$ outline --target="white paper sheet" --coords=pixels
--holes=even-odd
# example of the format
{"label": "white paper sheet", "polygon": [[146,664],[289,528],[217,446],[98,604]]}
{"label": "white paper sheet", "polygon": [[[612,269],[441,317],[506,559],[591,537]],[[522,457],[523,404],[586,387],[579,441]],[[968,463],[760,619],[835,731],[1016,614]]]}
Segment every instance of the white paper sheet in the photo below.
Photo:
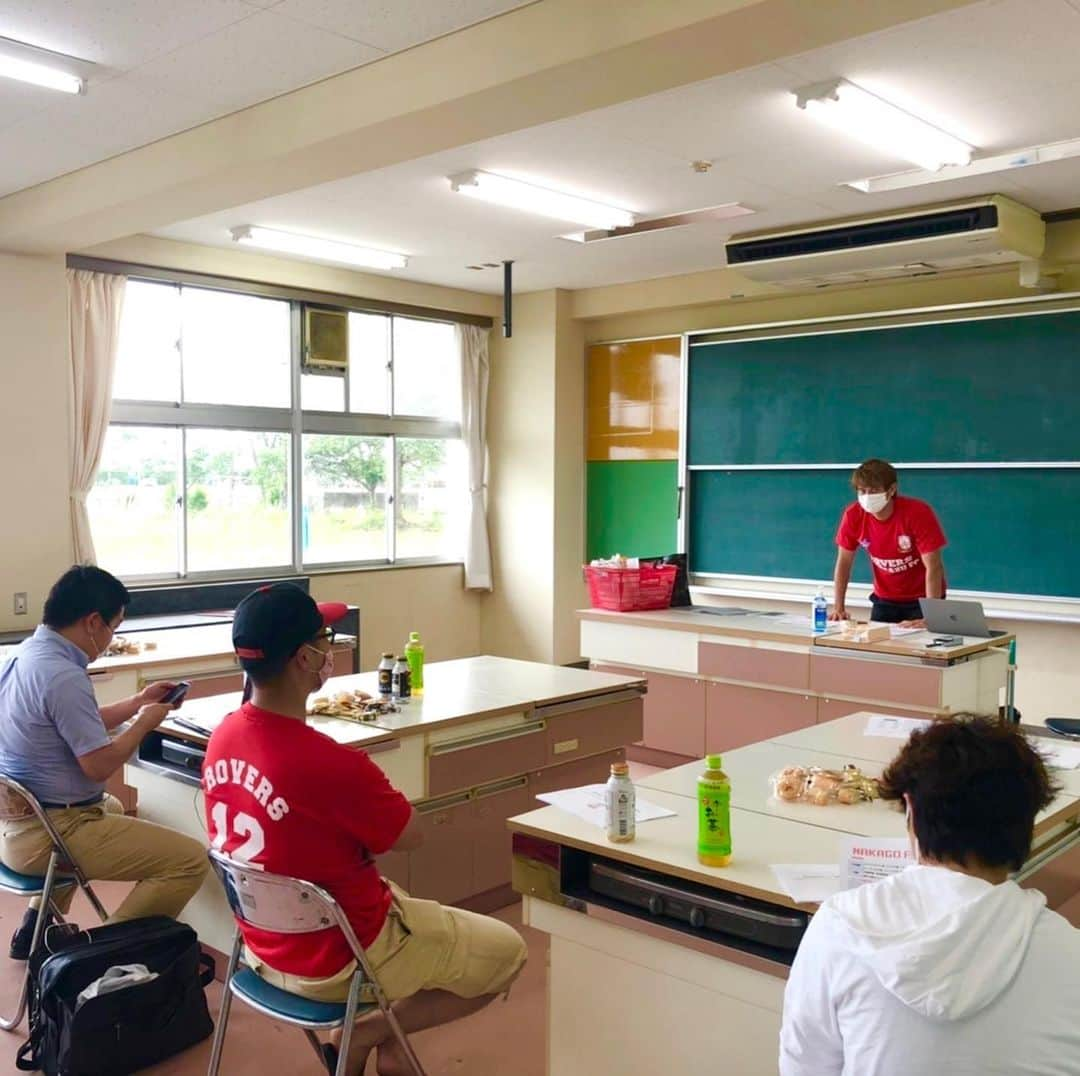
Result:
{"label": "white paper sheet", "polygon": [[913,732],[926,728],[931,724],[930,720],[915,719],[894,715],[871,713],[868,718],[864,731],[864,736],[873,736],[907,740]]}
{"label": "white paper sheet", "polygon": [[794,902],[801,903],[820,903],[840,890],[841,886],[840,864],[773,864],[771,869],[781,887]]}
{"label": "white paper sheet", "polygon": [[897,624],[890,624],[890,637],[895,638],[918,634],[923,632],[927,629],[920,627],[902,627]]}
{"label": "white paper sheet", "polygon": [[1048,764],[1055,768],[1070,770],[1080,767],[1080,745],[1048,743],[1043,738],[1031,741],[1048,760]]}
{"label": "white paper sheet", "polygon": [[885,878],[916,864],[908,837],[891,838],[851,837],[843,840],[839,867],[844,887],[849,889]]}
{"label": "white paper sheet", "polygon": [[[575,788],[540,794],[536,798],[544,802],[558,807],[600,828],[606,825],[605,810],[604,784],[594,784]],[[636,796],[635,801],[635,822],[639,824],[651,820],[667,817],[674,817],[676,812],[655,805]]]}

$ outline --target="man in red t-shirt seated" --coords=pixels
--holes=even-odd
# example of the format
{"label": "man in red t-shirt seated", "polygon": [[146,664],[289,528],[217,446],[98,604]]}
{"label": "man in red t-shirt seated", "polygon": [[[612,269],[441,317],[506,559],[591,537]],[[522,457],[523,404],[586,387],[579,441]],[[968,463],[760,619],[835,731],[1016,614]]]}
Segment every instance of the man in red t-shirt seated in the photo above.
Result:
{"label": "man in red t-shirt seated", "polygon": [[838,551],[834,572],[834,607],[829,619],[849,619],[844,603],[856,551],[861,546],[866,550],[871,562],[873,577],[871,620],[913,626],[923,626],[919,598],[940,598],[945,596],[945,578],[941,551],[947,543],[934,511],[926,502],[897,494],[898,477],[895,468],[883,459],[868,459],[853,472],[851,483],[857,493],[857,502],[845,508],[835,539]]}
{"label": "man in red t-shirt seated", "polygon": [[[210,739],[202,774],[211,847],[269,872],[298,877],[326,888],[339,901],[407,1033],[447,1022],[480,1009],[509,987],[526,961],[526,947],[518,932],[496,919],[410,897],[380,876],[372,857],[390,850],[411,851],[423,841],[412,806],[362,750],[343,747],[306,724],[307,697],[325,683],[333,669],[331,624],[347,612],[343,604],[318,604],[294,584],[278,583],[248,594],[236,609],[232,632],[235,651],[253,686],[252,700],[225,718]],[[244,926],[245,960],[271,984],[318,1000],[344,1002],[356,964],[341,932],[335,928],[311,935],[278,934]],[[377,1048],[377,1073],[390,1076],[411,1071],[383,1016],[379,1011],[359,1019],[351,1041],[348,1073],[360,1076],[371,1050]],[[336,1045],[327,1045],[328,1064],[336,1054]]]}

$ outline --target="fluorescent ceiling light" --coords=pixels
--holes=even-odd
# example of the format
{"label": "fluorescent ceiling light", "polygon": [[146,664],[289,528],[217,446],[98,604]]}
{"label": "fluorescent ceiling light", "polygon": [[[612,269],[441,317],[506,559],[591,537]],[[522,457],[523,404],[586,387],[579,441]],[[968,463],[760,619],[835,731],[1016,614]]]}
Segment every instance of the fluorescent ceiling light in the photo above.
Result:
{"label": "fluorescent ceiling light", "polygon": [[947,166],[963,166],[970,163],[973,152],[972,146],[852,83],[839,79],[794,92],[797,106],[832,128],[856,138],[890,156],[900,156],[932,172]]}
{"label": "fluorescent ceiling light", "polygon": [[1080,138],[1031,147],[989,157],[981,157],[964,166],[947,166],[936,172],[916,170],[871,177],[850,181],[843,185],[851,187],[864,193],[877,193],[904,189],[951,180],[968,178],[1046,163],[1080,157]]}
{"label": "fluorescent ceiling light", "polygon": [[519,180],[482,171],[471,171],[448,177],[452,190],[473,198],[559,220],[579,223],[593,228],[607,230],[634,225],[635,217],[631,212],[568,193],[552,190]]}
{"label": "fluorescent ceiling light", "polygon": [[230,235],[235,242],[264,249],[353,266],[381,269],[402,269],[407,267],[408,259],[405,255],[360,246],[340,241],[276,230],[259,226],[246,225],[231,229]]}
{"label": "fluorescent ceiling light", "polygon": [[57,68],[0,54],[0,76],[71,94],[79,94],[83,92],[85,84],[82,78]]}

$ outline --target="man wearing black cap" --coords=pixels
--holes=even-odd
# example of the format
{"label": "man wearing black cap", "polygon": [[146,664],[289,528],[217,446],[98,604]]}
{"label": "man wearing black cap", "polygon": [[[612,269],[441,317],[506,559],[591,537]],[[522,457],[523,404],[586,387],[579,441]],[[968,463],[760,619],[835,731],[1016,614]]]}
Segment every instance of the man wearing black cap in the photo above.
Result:
{"label": "man wearing black cap", "polygon": [[[294,584],[282,583],[255,590],[238,605],[233,624],[234,649],[253,686],[252,699],[226,718],[210,738],[202,776],[212,847],[266,870],[315,882],[332,893],[347,915],[407,1033],[453,1020],[479,1009],[508,987],[525,963],[525,944],[515,930],[494,919],[409,896],[380,877],[373,857],[392,849],[410,852],[422,839],[411,805],[363,751],[342,746],[306,724],[307,697],[324,684],[333,671],[332,624],[347,612],[343,604],[318,604]],[[277,934],[242,925],[248,961],[271,984],[322,1001],[344,1002],[356,964],[342,934],[334,928],[317,935]],[[379,1076],[410,1072],[381,1012],[360,1019],[351,1040],[348,1072],[361,1074],[371,1049],[377,1048]]]}

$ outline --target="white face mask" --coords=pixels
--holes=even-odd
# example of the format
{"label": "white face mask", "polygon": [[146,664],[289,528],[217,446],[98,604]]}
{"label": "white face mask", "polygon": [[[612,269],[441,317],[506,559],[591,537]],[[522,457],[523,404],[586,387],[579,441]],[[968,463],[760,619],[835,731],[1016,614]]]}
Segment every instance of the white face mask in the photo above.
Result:
{"label": "white face mask", "polygon": [[888,503],[890,496],[886,493],[883,492],[879,493],[858,493],[858,502],[865,511],[872,514],[876,514],[882,511]]}
{"label": "white face mask", "polygon": [[323,662],[317,672],[320,688],[324,685],[333,674],[334,666],[334,652],[330,650],[324,653],[316,647],[308,646],[308,648],[324,657]]}
{"label": "white face mask", "polygon": [[909,833],[909,838],[914,859],[917,864],[922,862],[919,844],[912,824],[910,804],[906,805],[905,815]]}

